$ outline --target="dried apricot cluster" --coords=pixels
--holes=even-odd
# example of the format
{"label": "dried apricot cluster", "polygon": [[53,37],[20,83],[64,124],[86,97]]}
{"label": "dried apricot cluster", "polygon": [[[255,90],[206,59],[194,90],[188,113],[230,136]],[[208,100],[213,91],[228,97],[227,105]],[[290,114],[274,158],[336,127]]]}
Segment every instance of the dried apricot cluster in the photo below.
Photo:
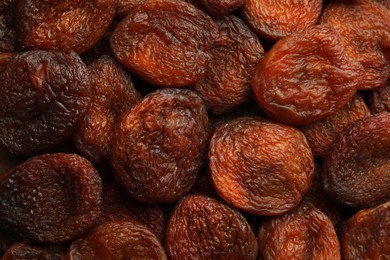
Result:
{"label": "dried apricot cluster", "polygon": [[266,259],[390,259],[390,0],[94,0],[82,1],[60,0],[2,0],[0,6],[0,164],[0,256],[5,259]]}

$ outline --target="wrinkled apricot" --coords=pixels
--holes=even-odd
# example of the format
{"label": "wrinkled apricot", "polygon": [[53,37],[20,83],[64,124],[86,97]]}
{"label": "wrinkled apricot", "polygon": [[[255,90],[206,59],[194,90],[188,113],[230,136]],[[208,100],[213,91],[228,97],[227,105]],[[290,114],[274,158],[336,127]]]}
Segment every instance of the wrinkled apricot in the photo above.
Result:
{"label": "wrinkled apricot", "polygon": [[193,4],[200,9],[212,17],[221,17],[226,16],[243,5],[245,1],[243,0],[189,0],[189,2]]}
{"label": "wrinkled apricot", "polygon": [[179,0],[148,0],[129,13],[118,25],[111,39],[111,47],[115,56],[124,66],[143,80],[156,86],[165,87],[171,86],[178,87],[187,86],[196,83],[204,76],[209,58],[209,51],[218,37],[218,29],[212,19],[189,3]]}
{"label": "wrinkled apricot", "polygon": [[388,86],[384,88],[376,89],[372,90],[372,91],[369,98],[369,106],[372,113],[375,114],[385,112],[390,112],[390,84],[388,84]]}
{"label": "wrinkled apricot", "polygon": [[54,148],[72,135],[79,121],[89,106],[91,98],[90,76],[87,68],[76,53],[68,53],[41,51],[30,51],[17,54],[6,66],[1,72],[0,93],[0,142],[12,153],[23,155],[33,155],[46,152]]}
{"label": "wrinkled apricot", "polygon": [[165,260],[167,259],[165,251],[157,238],[144,226],[130,222],[120,221],[116,221],[114,222],[108,222],[96,227],[83,237],[73,243],[70,247],[66,255],[65,259],[78,259],[89,260],[104,259],[108,260],[123,259],[148,259]]}
{"label": "wrinkled apricot", "polygon": [[26,241],[49,243],[59,242],[71,239],[81,235],[95,223],[100,212],[100,206],[102,186],[99,175],[93,167],[86,159],[74,154],[49,154],[35,157],[28,160],[10,171],[0,182],[0,228],[16,233]]}
{"label": "wrinkled apricot", "polygon": [[167,252],[171,260],[183,259],[256,259],[258,247],[255,236],[248,223],[245,219],[238,211],[234,210],[214,199],[199,195],[191,195],[184,198],[176,207],[170,218],[167,229],[166,242]]}
{"label": "wrinkled apricot", "polygon": [[20,45],[24,49],[38,49],[64,51],[74,51],[79,54],[86,52],[89,49],[101,38],[113,19],[118,0],[99,0],[77,1],[68,1],[48,0],[44,1],[38,0],[19,0],[18,5],[18,22],[17,26]]}
{"label": "wrinkled apricot", "polygon": [[211,59],[208,65],[205,77],[200,81],[194,85],[194,90],[198,92],[200,96],[205,102],[206,106],[214,113],[224,113],[236,108],[240,105],[249,101],[253,98],[253,91],[251,87],[251,82],[254,71],[257,64],[264,55],[264,50],[256,35],[238,18],[233,16],[228,16],[215,20],[222,36],[228,39],[229,43],[220,47],[213,48],[211,51]]}
{"label": "wrinkled apricot", "polygon": [[243,117],[218,125],[210,141],[208,157],[209,161],[209,171],[216,190],[221,197],[228,203],[241,210],[258,215],[277,215],[288,211],[298,205],[309,188],[312,182],[314,167],[313,157],[304,135],[299,131],[292,127],[264,121],[259,119]]}
{"label": "wrinkled apricot", "polygon": [[206,109],[202,101],[193,91],[182,89],[162,89],[148,95],[132,109],[124,114],[118,127],[113,148],[112,165],[115,177],[118,182],[130,196],[139,201],[151,203],[166,202],[177,202],[191,188],[201,168],[208,139],[208,118]]}
{"label": "wrinkled apricot", "polygon": [[274,217],[263,221],[260,225],[258,237],[260,252],[264,260],[273,259],[340,259],[340,245],[334,228],[330,219],[319,210],[309,203],[304,203],[292,211],[280,216]]}
{"label": "wrinkled apricot", "polygon": [[67,249],[67,244],[60,244],[40,246],[35,246],[23,243],[17,243],[7,250],[6,254],[2,258],[2,260],[25,260],[29,259],[44,260],[62,260]]}
{"label": "wrinkled apricot", "polygon": [[390,199],[390,160],[389,156],[390,148],[390,113],[381,113],[358,120],[352,124],[338,136],[334,142],[325,161],[323,172],[324,189],[343,204],[353,207],[367,207],[375,205]]}
{"label": "wrinkled apricot", "polygon": [[355,61],[348,58],[345,52],[343,43],[338,33],[328,25],[310,27],[303,32],[294,34],[286,37],[277,42],[258,65],[252,83],[256,98],[266,113],[276,120],[284,123],[296,125],[304,125],[331,115],[335,113],[351,100],[360,82],[363,71],[361,65]]}
{"label": "wrinkled apricot", "polygon": [[17,46],[16,25],[16,18],[15,20],[16,12],[16,8],[17,0],[2,0],[0,3],[0,52],[14,52],[18,50]]}
{"label": "wrinkled apricot", "polygon": [[134,9],[145,2],[145,0],[118,0],[118,4],[115,15],[118,17],[124,18],[125,17]]}

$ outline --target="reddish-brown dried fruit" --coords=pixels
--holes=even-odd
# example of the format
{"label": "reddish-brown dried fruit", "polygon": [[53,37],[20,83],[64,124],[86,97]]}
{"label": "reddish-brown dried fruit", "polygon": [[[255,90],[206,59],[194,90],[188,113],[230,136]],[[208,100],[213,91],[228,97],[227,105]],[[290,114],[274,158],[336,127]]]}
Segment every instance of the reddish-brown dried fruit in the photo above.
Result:
{"label": "reddish-brown dried fruit", "polygon": [[373,208],[362,210],[357,213],[345,224],[341,238],[341,254],[344,260],[355,259],[390,259],[390,201]]}
{"label": "reddish-brown dried fruit", "polygon": [[208,52],[218,37],[218,29],[212,19],[190,4],[180,0],[148,0],[129,13],[118,25],[111,39],[111,47],[115,56],[124,66],[144,80],[157,86],[164,87],[173,86],[178,87],[187,86],[196,83],[204,76],[209,58]]}
{"label": "reddish-brown dried fruit", "polygon": [[201,167],[208,138],[208,119],[206,109],[201,100],[193,91],[182,89],[163,89],[150,94],[141,102],[123,116],[117,131],[116,139],[113,149],[113,155],[112,164],[115,176],[119,183],[130,196],[137,200],[150,203],[157,202],[176,202],[191,188]]}
{"label": "reddish-brown dried fruit", "polygon": [[14,245],[9,249],[7,251],[1,260],[25,260],[29,259],[34,260],[32,259],[41,260],[62,260],[64,256],[67,249],[66,244],[60,244],[41,246],[34,246],[27,244],[23,243],[19,243]]}
{"label": "reddish-brown dried fruit", "polygon": [[93,46],[104,34],[111,22],[114,16],[117,4],[117,0],[99,0],[77,1],[67,1],[49,0],[45,1],[39,0],[19,0],[18,7],[18,31],[19,41],[23,49],[42,49],[49,50],[68,51],[72,50],[79,54],[83,53]]}
{"label": "reddish-brown dried fruit", "polygon": [[165,260],[167,259],[165,251],[159,241],[147,228],[132,222],[118,221],[116,222],[108,222],[96,227],[84,237],[74,242],[68,251],[65,259],[79,259],[88,260],[105,259],[109,260],[120,259],[148,259]]}
{"label": "reddish-brown dried fruit", "polygon": [[42,153],[51,149],[71,136],[82,116],[90,104],[90,77],[87,67],[74,52],[67,54],[58,52],[36,51],[30,51],[23,53],[17,54],[7,65],[1,73],[0,92],[0,141],[8,150],[15,154],[30,155]]}
{"label": "reddish-brown dried fruit", "polygon": [[347,57],[340,37],[336,31],[328,25],[314,26],[301,33],[297,33],[282,39],[276,43],[259,64],[253,78],[253,86],[256,97],[259,103],[270,116],[279,121],[290,124],[303,125],[336,113],[352,98],[360,81],[363,71],[361,65]]}
{"label": "reddish-brown dried fruit", "polygon": [[74,138],[74,142],[76,146],[86,158],[96,163],[111,159],[111,147],[116,127],[119,119],[121,115],[132,107],[141,100],[141,96],[134,87],[131,77],[127,73],[114,59],[108,56],[103,56],[92,64],[91,68],[92,88],[92,93],[91,106],[87,111],[80,124],[78,129],[75,134]]}
{"label": "reddish-brown dried fruit", "polygon": [[134,9],[145,2],[145,0],[119,0],[118,3],[118,5],[116,11],[116,16],[121,17],[121,18],[125,17]]}
{"label": "reddish-brown dried fruit", "polygon": [[120,189],[118,185],[115,182],[111,181],[104,184],[102,198],[102,211],[99,217],[98,224],[101,223],[111,221],[127,221],[136,222],[150,229],[151,232],[155,234],[160,241],[163,241],[165,234],[165,228],[167,220],[161,206],[152,204],[148,204],[137,202],[131,199],[124,193]]}
{"label": "reddish-brown dried fruit", "polygon": [[389,83],[387,87],[378,89],[372,90],[369,100],[369,106],[372,113],[375,114],[385,112],[390,112],[390,85]]}
{"label": "reddish-brown dried fruit", "polygon": [[0,183],[0,227],[18,234],[27,241],[36,242],[59,242],[74,238],[82,234],[89,228],[93,226],[100,211],[100,205],[102,186],[99,175],[90,163],[78,155],[68,154],[50,154],[35,157],[11,170]]}
{"label": "reddish-brown dried fruit", "polygon": [[385,87],[390,76],[390,10],[373,0],[333,0],[327,5],[322,14],[321,23],[325,23],[334,27],[340,34],[348,56],[360,62],[364,68],[365,72],[359,89],[369,89]]}
{"label": "reddish-brown dried fruit", "polygon": [[297,130],[291,127],[268,122],[253,118],[240,118],[219,125],[212,136],[209,149],[209,169],[216,190],[225,201],[239,209],[257,215],[278,215],[290,210],[299,204],[303,196],[309,188],[312,182],[314,167],[313,157],[304,135]]}
{"label": "reddish-brown dried fruit", "polygon": [[220,17],[225,16],[237,9],[244,4],[245,0],[188,0],[188,2],[190,2],[203,11],[213,17]]}
{"label": "reddish-brown dried fruit", "polygon": [[318,157],[323,158],[327,156],[330,146],[334,140],[337,136],[339,134],[352,123],[357,120],[365,117],[371,115],[370,111],[362,98],[358,93],[346,105],[335,114],[320,120],[314,122],[304,126],[300,128],[305,135],[314,155]]}
{"label": "reddish-brown dried fruit", "polygon": [[16,21],[15,17],[16,15],[16,8],[17,0],[2,0],[0,3],[0,52],[14,52],[17,50]]}
{"label": "reddish-brown dried fruit", "polygon": [[214,199],[199,195],[191,195],[184,198],[176,207],[170,218],[167,229],[166,246],[167,253],[172,260],[183,259],[256,259],[258,247],[255,236],[248,223],[245,219],[238,211],[234,210]]}
{"label": "reddish-brown dried fruit", "polygon": [[233,16],[229,16],[217,20],[216,23],[220,31],[220,34],[228,40],[228,44],[220,47],[213,48],[211,51],[211,59],[208,65],[206,74],[204,78],[193,87],[205,102],[206,106],[211,109],[214,113],[224,113],[236,108],[240,105],[249,101],[253,98],[253,92],[251,86],[251,82],[254,71],[257,64],[264,55],[264,50],[256,35],[238,18]]}
{"label": "reddish-brown dried fruit", "polygon": [[380,3],[389,9],[390,9],[390,1],[386,0],[375,0]]}
{"label": "reddish-brown dried fruit", "polygon": [[354,207],[367,207],[375,205],[390,199],[390,160],[389,156],[390,152],[390,113],[383,113],[366,117],[355,122],[338,136],[331,147],[329,154],[325,161],[323,175],[325,190],[343,204]]}
{"label": "reddish-brown dried fruit", "polygon": [[264,221],[260,226],[258,237],[260,252],[265,260],[272,259],[330,259],[335,260],[340,259],[340,245],[334,228],[329,218],[316,208],[309,203],[303,203],[297,208],[281,216],[274,217]]}
{"label": "reddish-brown dried fruit", "polygon": [[277,40],[283,37],[291,34],[295,32],[300,32],[309,27],[317,23],[322,10],[323,0],[309,0],[311,1],[303,0],[263,0],[260,2],[257,0],[246,0],[242,10],[244,18],[251,27],[260,35],[271,40]]}
{"label": "reddish-brown dried fruit", "polygon": [[15,54],[13,53],[0,53],[0,72],[4,70],[9,62],[15,57]]}

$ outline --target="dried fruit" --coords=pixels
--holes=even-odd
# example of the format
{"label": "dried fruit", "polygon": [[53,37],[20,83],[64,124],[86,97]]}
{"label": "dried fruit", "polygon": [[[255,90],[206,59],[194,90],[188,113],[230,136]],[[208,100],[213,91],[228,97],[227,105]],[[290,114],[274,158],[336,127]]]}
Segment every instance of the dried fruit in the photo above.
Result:
{"label": "dried fruit", "polygon": [[191,195],[184,198],[176,207],[172,214],[167,228],[166,247],[170,259],[231,259],[256,259],[258,248],[256,238],[248,223],[238,211],[234,210],[214,199],[199,195]]}
{"label": "dried fruit", "polygon": [[89,49],[101,38],[113,19],[118,0],[99,0],[77,1],[66,1],[50,0],[46,1],[36,0],[19,0],[18,5],[18,29],[19,41],[23,49],[37,49],[67,51],[74,51],[79,54],[86,52]]}
{"label": "dried fruit", "polygon": [[145,0],[118,0],[118,5],[116,11],[116,16],[123,18],[125,17],[134,9],[145,2]]}
{"label": "dried fruit", "polygon": [[383,113],[366,117],[355,122],[338,136],[334,142],[325,161],[323,172],[324,187],[326,191],[343,204],[353,207],[367,207],[379,204],[390,199],[390,160],[389,156],[390,150],[390,113]]}
{"label": "dried fruit", "polygon": [[194,183],[202,164],[208,138],[208,119],[206,109],[201,100],[193,91],[182,89],[162,89],[147,96],[131,110],[125,113],[117,130],[116,140],[113,149],[112,165],[115,177],[119,183],[130,196],[137,200],[150,203],[159,202],[176,202],[189,190]]}
{"label": "dried fruit", "polygon": [[345,46],[347,55],[361,63],[365,71],[358,89],[371,89],[385,87],[390,76],[390,10],[373,0],[362,0],[346,1],[334,0],[329,2],[322,13],[321,22],[333,26],[341,36],[342,41]]}
{"label": "dried fruit", "polygon": [[390,2],[387,0],[375,0],[380,3],[389,9],[390,9]]}
{"label": "dried fruit", "polygon": [[331,115],[335,113],[351,100],[360,81],[363,72],[361,65],[347,57],[340,37],[337,32],[328,25],[314,26],[301,33],[297,33],[286,37],[277,42],[258,65],[252,83],[257,100],[267,114],[280,122],[297,125],[303,125]]}
{"label": "dried fruit", "polygon": [[355,259],[386,259],[390,258],[390,201],[373,208],[365,209],[360,211],[347,221],[344,227],[341,237],[341,254],[344,260]]}
{"label": "dried fruit", "polygon": [[190,4],[180,0],[148,0],[129,13],[118,25],[111,39],[111,47],[115,56],[125,67],[145,81],[160,87],[167,87],[171,86],[180,87],[194,84],[204,76],[209,58],[208,52],[212,47],[218,36],[218,29],[212,19]]}
{"label": "dried fruit", "polygon": [[157,238],[145,227],[131,222],[119,221],[115,222],[108,222],[96,227],[84,237],[74,242],[71,246],[66,255],[66,259],[83,259],[87,260],[104,259],[150,259],[165,260],[167,259],[165,251]]}
{"label": "dried fruit", "polygon": [[372,113],[375,114],[385,112],[390,112],[390,83],[387,87],[378,89],[372,90],[369,100],[369,106]]}
{"label": "dried fruit", "polygon": [[253,92],[251,86],[251,82],[254,71],[257,64],[264,55],[264,50],[256,35],[238,18],[231,16],[226,16],[215,21],[220,31],[221,36],[225,37],[229,43],[220,47],[213,48],[211,51],[211,59],[209,63],[205,77],[200,81],[194,85],[194,90],[198,92],[201,97],[205,102],[206,106],[215,113],[224,113],[236,108],[240,105],[249,101],[253,98]]}
{"label": "dried fruit", "polygon": [[264,260],[273,259],[340,259],[340,245],[334,228],[331,221],[319,210],[309,203],[304,203],[292,211],[280,216],[274,217],[264,221],[260,225],[258,237],[260,251]]}
{"label": "dried fruit", "polygon": [[65,253],[67,249],[67,245],[65,244],[45,245],[35,246],[23,243],[14,244],[10,249],[9,248],[1,260],[14,260],[31,259],[54,260],[62,260]]}
{"label": "dried fruit", "polygon": [[193,4],[197,7],[202,10],[206,13],[213,17],[221,17],[226,16],[243,5],[245,1],[243,0],[189,0],[188,2],[192,3]]}
{"label": "dried fruit", "polygon": [[28,160],[24,163],[9,171],[6,177],[1,180],[0,185],[0,228],[16,233],[27,241],[49,243],[59,242],[71,239],[81,235],[94,224],[100,211],[100,205],[102,186],[99,175],[90,163],[78,155],[68,154],[49,154],[35,157]]}
{"label": "dried fruit", "polygon": [[305,135],[315,157],[316,156],[322,158],[326,157],[330,146],[339,133],[340,133],[353,122],[359,119],[370,115],[371,113],[360,94],[356,94],[346,105],[335,114],[320,120],[314,122],[304,126],[300,128]]}
{"label": "dried fruit", "polygon": [[241,210],[258,215],[277,215],[287,212],[299,204],[303,196],[309,188],[312,182],[314,166],[313,157],[304,135],[294,128],[253,118],[240,118],[218,125],[211,139],[208,156],[210,174],[217,192],[226,202]]}
{"label": "dried fruit", "polygon": [[86,66],[75,53],[66,53],[42,51],[31,51],[18,54],[10,61],[1,73],[0,92],[0,142],[12,153],[24,155],[33,155],[45,152],[54,148],[60,143],[69,138],[73,133],[77,124],[90,104],[90,76]]}
{"label": "dried fruit", "polygon": [[16,18],[15,20],[16,12],[16,8],[17,0],[2,0],[0,3],[0,52],[14,52],[18,50],[17,46],[16,25]]}
{"label": "dried fruit", "polygon": [[92,88],[92,95],[91,106],[86,112],[74,136],[74,142],[76,146],[86,158],[96,163],[111,159],[111,147],[113,140],[115,130],[120,116],[141,100],[141,96],[134,87],[131,77],[127,73],[114,59],[108,56],[103,56],[92,64],[91,68]]}
{"label": "dried fruit", "polygon": [[243,16],[247,23],[261,36],[273,40],[277,40],[285,36],[287,36],[295,32],[300,32],[309,27],[316,24],[322,11],[323,0],[310,0],[312,1],[301,0],[297,1],[293,0],[264,0],[260,2],[256,0],[246,0],[242,10]]}

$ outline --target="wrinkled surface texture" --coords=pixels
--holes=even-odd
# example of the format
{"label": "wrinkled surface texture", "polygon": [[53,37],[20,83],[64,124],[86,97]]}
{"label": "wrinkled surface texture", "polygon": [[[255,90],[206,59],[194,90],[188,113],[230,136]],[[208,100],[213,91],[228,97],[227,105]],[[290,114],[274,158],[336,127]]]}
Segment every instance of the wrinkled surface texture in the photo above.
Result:
{"label": "wrinkled surface texture", "polygon": [[34,246],[27,244],[23,243],[19,243],[13,245],[5,254],[2,258],[2,260],[25,260],[29,259],[34,260],[32,259],[41,260],[62,260],[65,253],[66,249],[65,245],[56,245],[38,246]]}
{"label": "wrinkled surface texture", "polygon": [[371,115],[370,111],[364,101],[362,97],[358,94],[356,94],[353,99],[349,102],[340,110],[335,114],[302,127],[301,129],[305,135],[314,155],[318,157],[323,158],[327,156],[330,146],[339,133],[340,133],[353,122],[359,119]]}
{"label": "wrinkled surface texture", "polygon": [[172,260],[189,259],[252,259],[256,259],[258,249],[256,239],[248,223],[239,212],[230,208],[214,199],[199,195],[190,195],[182,200],[177,206],[173,212],[167,228],[166,247],[168,255]]}
{"label": "wrinkled surface texture", "polygon": [[260,35],[271,40],[277,40],[283,37],[291,34],[295,32],[301,32],[306,28],[316,24],[321,13],[323,2],[322,0],[264,0],[260,1],[256,0],[246,0],[246,1],[243,7],[243,15],[248,24]]}
{"label": "wrinkled surface texture", "polygon": [[111,159],[111,146],[117,124],[120,116],[141,100],[141,96],[135,88],[131,78],[123,68],[112,58],[108,56],[103,56],[95,61],[90,68],[92,81],[92,96],[91,105],[84,116],[79,126],[74,138],[74,142],[76,146],[87,158],[93,162],[100,162]]}
{"label": "wrinkled surface texture", "polygon": [[254,75],[253,86],[255,94],[259,103],[268,114],[275,119],[284,123],[299,125],[303,125],[333,114],[343,107],[353,97],[362,75],[362,68],[360,64],[347,57],[340,37],[335,30],[328,26],[314,26],[301,33],[297,33],[286,37],[277,42],[265,56],[258,66]]}
{"label": "wrinkled surface texture", "polygon": [[190,4],[180,0],[149,0],[129,13],[117,27],[111,39],[111,48],[116,57],[124,66],[144,80],[154,85],[162,87],[174,86],[179,87],[194,84],[204,76],[209,58],[208,52],[218,36],[218,29],[212,19]]}
{"label": "wrinkled surface texture", "polygon": [[346,223],[342,232],[341,241],[341,253],[344,260],[357,259],[386,259],[390,258],[390,201],[374,208],[366,209],[358,212],[350,219]]}
{"label": "wrinkled surface texture", "polygon": [[325,190],[342,203],[354,207],[365,207],[372,206],[390,199],[390,117],[390,113],[383,113],[372,116],[366,117],[354,123],[336,139],[330,150],[325,162],[323,174]]}
{"label": "wrinkled surface texture", "polygon": [[18,7],[18,32],[20,45],[24,49],[42,49],[49,50],[68,51],[72,50],[79,54],[83,53],[93,46],[102,36],[110,24],[114,16],[117,0],[99,0],[77,1],[70,1],[48,0],[44,1],[38,0],[19,0]]}
{"label": "wrinkled surface texture", "polygon": [[233,16],[229,16],[215,20],[222,36],[227,38],[229,43],[223,46],[211,49],[211,60],[208,66],[206,74],[204,78],[193,87],[199,94],[205,102],[206,106],[215,113],[223,113],[233,109],[246,102],[250,101],[253,97],[253,92],[251,86],[251,82],[254,71],[257,64],[264,55],[264,50],[256,35],[238,18]]}
{"label": "wrinkled surface texture", "polygon": [[121,17],[125,17],[134,9],[138,6],[142,4],[146,0],[118,0],[118,5],[116,11],[116,16]]}
{"label": "wrinkled surface texture", "polygon": [[385,6],[389,9],[390,9],[390,1],[386,0],[375,0]]}
{"label": "wrinkled surface texture", "polygon": [[74,260],[78,259],[89,260],[95,260],[99,259],[104,260],[131,259],[147,259],[166,260],[167,258],[164,250],[158,239],[145,227],[131,222],[118,221],[114,222],[109,222],[96,227],[84,237],[74,242],[71,246],[67,253],[66,259]]}
{"label": "wrinkled surface texture", "polygon": [[67,154],[49,154],[35,157],[11,170],[0,183],[0,227],[15,232],[28,241],[37,242],[59,242],[74,238],[82,234],[95,223],[97,216],[100,212],[100,206],[102,186],[99,175],[89,162],[77,155]]}
{"label": "wrinkled surface texture", "polygon": [[207,13],[208,14],[213,17],[220,17],[228,15],[230,13],[244,4],[244,0],[188,0],[200,9]]}
{"label": "wrinkled surface texture", "polygon": [[261,223],[258,235],[259,247],[264,260],[279,259],[331,259],[335,260],[340,259],[340,245],[334,228],[331,221],[319,210],[309,203],[304,203],[292,211],[280,216],[269,219]]}
{"label": "wrinkled surface texture", "polygon": [[235,120],[219,125],[211,139],[208,156],[210,173],[216,190],[225,201],[244,211],[258,215],[278,215],[290,210],[299,204],[303,196],[311,185],[314,168],[313,157],[304,135],[294,128],[251,118],[240,118]]}
{"label": "wrinkled surface texture", "polygon": [[390,83],[387,87],[378,89],[372,90],[369,101],[369,106],[372,113],[375,114],[385,112],[390,112]]}
{"label": "wrinkled surface texture", "polygon": [[163,89],[149,95],[132,109],[124,115],[118,129],[113,152],[112,164],[115,177],[129,195],[137,200],[145,202],[176,202],[189,190],[194,183],[202,163],[208,138],[208,119],[206,109],[201,100],[193,91],[176,89]]}
{"label": "wrinkled surface texture", "polygon": [[365,70],[360,89],[370,89],[384,87],[386,86],[386,82],[390,77],[390,10],[372,0],[359,0],[349,1],[345,0],[341,1],[337,0],[333,0],[327,6],[322,14],[321,23],[331,24],[341,35],[343,43],[346,48],[346,54],[350,57],[361,63]]}
{"label": "wrinkled surface texture", "polygon": [[27,155],[37,154],[49,150],[68,138],[72,135],[80,119],[90,104],[90,76],[86,66],[75,53],[66,54],[58,52],[36,51],[30,51],[18,54],[7,65],[0,75],[0,95],[5,98],[0,98],[0,141],[11,153]]}
{"label": "wrinkled surface texture", "polygon": [[0,4],[0,52],[12,52],[16,51],[17,47],[16,42],[16,21],[15,17],[16,11],[16,0],[3,0]]}

